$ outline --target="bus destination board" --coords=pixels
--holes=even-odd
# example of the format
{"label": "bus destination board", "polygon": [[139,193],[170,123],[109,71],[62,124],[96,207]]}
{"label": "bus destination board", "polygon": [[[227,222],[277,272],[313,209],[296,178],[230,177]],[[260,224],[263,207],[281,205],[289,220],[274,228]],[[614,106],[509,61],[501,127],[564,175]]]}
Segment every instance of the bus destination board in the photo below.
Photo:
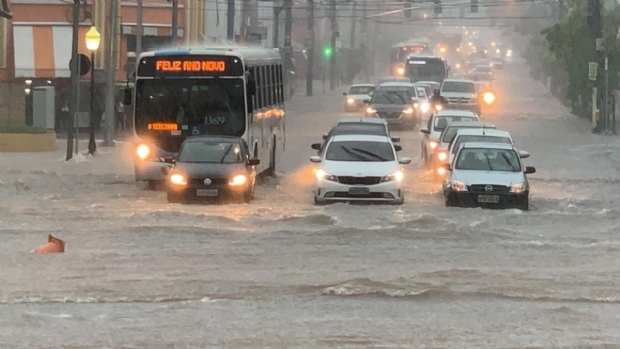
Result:
{"label": "bus destination board", "polygon": [[239,76],[243,75],[243,67],[240,59],[237,57],[214,55],[173,55],[169,56],[163,56],[143,57],[138,68],[138,76],[176,76],[180,75],[185,76]]}

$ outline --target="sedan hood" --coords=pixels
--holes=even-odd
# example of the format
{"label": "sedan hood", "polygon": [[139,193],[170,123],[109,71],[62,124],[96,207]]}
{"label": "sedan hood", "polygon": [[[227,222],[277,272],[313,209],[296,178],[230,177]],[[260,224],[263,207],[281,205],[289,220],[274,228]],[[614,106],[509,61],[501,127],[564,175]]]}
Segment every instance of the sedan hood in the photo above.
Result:
{"label": "sedan hood", "polygon": [[337,176],[355,176],[359,177],[368,176],[383,176],[392,174],[401,168],[397,161],[381,162],[362,162],[334,161],[324,160],[322,164],[322,168],[326,173]]}
{"label": "sedan hood", "polygon": [[363,100],[372,98],[367,94],[350,94],[345,97],[350,98],[351,98],[355,100]]}
{"label": "sedan hood", "polygon": [[475,98],[476,96],[476,94],[474,93],[458,92],[441,92],[441,96],[448,98],[457,98],[455,97],[464,98]]}
{"label": "sedan hood", "polygon": [[412,108],[412,106],[408,104],[373,104],[372,107],[373,108],[377,111],[384,112],[402,112],[406,109],[408,108]]}
{"label": "sedan hood", "polygon": [[241,163],[237,164],[226,164],[204,163],[177,163],[174,168],[174,169],[183,173],[190,178],[200,178],[204,177],[219,178],[228,178],[235,173],[242,172],[247,172],[245,164]]}
{"label": "sedan hood", "polygon": [[451,177],[454,180],[463,182],[467,185],[498,185],[509,186],[516,183],[526,182],[525,176],[523,172],[510,172],[488,171],[455,170]]}

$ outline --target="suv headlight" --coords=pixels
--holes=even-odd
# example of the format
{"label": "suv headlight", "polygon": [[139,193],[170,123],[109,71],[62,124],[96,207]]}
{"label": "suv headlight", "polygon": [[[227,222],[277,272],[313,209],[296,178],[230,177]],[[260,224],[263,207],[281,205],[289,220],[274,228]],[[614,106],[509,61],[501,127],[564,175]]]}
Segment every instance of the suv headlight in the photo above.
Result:
{"label": "suv headlight", "polygon": [[468,191],[467,186],[464,182],[458,181],[452,181],[450,184],[451,188],[455,191],[460,192],[464,192]]}
{"label": "suv headlight", "polygon": [[522,193],[528,190],[528,185],[525,183],[516,183],[512,185],[510,189],[510,193]]}
{"label": "suv headlight", "polygon": [[381,181],[381,182],[385,182],[394,181],[400,182],[402,181],[404,177],[404,173],[400,170],[388,176],[384,176]]}
{"label": "suv headlight", "polygon": [[337,177],[333,175],[326,173],[324,170],[320,169],[315,172],[317,180],[321,181],[322,180],[326,180],[331,181],[338,182]]}

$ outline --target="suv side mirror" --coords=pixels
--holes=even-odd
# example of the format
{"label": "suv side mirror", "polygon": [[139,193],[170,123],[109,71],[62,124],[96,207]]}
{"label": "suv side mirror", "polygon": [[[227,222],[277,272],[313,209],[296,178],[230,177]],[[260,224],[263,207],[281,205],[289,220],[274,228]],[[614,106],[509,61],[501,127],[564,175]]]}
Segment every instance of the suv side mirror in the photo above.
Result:
{"label": "suv side mirror", "polygon": [[430,130],[426,128],[422,129],[420,129],[420,132],[426,134],[430,134]]}
{"label": "suv side mirror", "polygon": [[319,143],[313,143],[311,146],[312,149],[316,150],[320,150],[321,146],[321,144]]}
{"label": "suv side mirror", "polygon": [[398,145],[394,145],[395,151],[397,152],[402,151],[403,147],[402,149],[402,146]]}
{"label": "suv side mirror", "polygon": [[399,164],[401,164],[405,165],[410,164],[412,160],[410,159],[412,158],[403,157],[399,159]]}
{"label": "suv side mirror", "polygon": [[536,171],[535,167],[529,166],[527,166],[524,172],[526,174],[531,174],[536,173]]}
{"label": "suv side mirror", "polygon": [[248,161],[248,165],[251,166],[255,166],[260,164],[260,159],[252,158],[251,157]]}
{"label": "suv side mirror", "polygon": [[530,154],[528,152],[520,150],[519,153],[520,158],[522,159],[529,158],[530,156]]}
{"label": "suv side mirror", "polygon": [[123,100],[123,104],[126,105],[131,105],[132,103],[132,90],[129,88],[125,88],[124,91]]}

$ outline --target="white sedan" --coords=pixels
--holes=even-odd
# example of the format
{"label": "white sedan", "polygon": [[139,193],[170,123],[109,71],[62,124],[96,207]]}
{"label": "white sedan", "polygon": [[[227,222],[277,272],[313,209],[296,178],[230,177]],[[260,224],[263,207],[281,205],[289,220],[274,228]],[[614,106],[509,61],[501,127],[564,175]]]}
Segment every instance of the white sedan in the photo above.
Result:
{"label": "white sedan", "polygon": [[343,94],[345,97],[345,112],[350,112],[363,110],[365,106],[364,101],[371,98],[370,96],[375,89],[375,85],[371,84],[355,84],[350,87],[349,92]]}
{"label": "white sedan", "polygon": [[404,176],[402,165],[412,163],[410,158],[398,158],[397,152],[403,148],[393,144],[389,137],[385,136],[363,135],[341,135],[332,137],[321,157],[315,156],[310,157],[310,161],[318,164],[314,189],[314,198],[315,204],[324,204],[330,202],[346,201],[385,202],[400,205],[404,204],[404,193],[402,183]]}

